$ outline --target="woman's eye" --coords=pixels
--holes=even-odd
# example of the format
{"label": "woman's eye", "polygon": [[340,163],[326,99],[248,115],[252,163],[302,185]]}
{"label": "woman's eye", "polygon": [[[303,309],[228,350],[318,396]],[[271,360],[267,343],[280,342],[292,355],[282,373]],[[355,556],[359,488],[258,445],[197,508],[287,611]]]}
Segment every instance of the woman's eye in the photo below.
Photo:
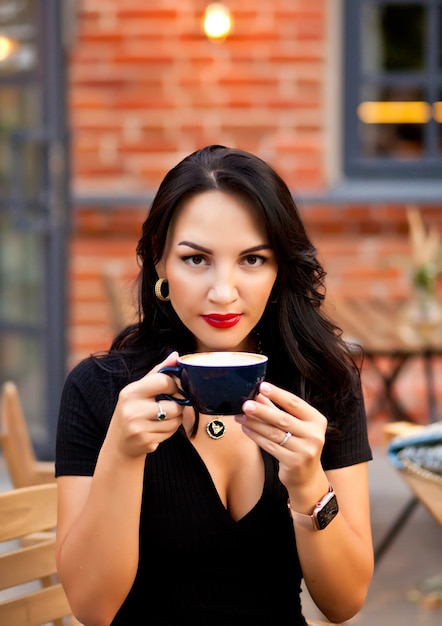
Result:
{"label": "woman's eye", "polygon": [[244,262],[246,265],[253,266],[257,266],[261,265],[267,260],[263,257],[258,255],[248,255],[244,258]]}
{"label": "woman's eye", "polygon": [[205,261],[205,259],[203,255],[195,255],[187,256],[183,258],[184,262],[185,262],[190,265],[195,266],[203,265]]}

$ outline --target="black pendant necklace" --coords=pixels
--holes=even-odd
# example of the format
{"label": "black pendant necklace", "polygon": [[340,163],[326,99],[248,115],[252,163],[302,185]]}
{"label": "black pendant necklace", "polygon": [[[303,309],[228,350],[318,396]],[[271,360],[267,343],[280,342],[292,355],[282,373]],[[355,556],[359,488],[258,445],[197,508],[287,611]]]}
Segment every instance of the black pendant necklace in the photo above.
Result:
{"label": "black pendant necklace", "polygon": [[220,416],[215,416],[217,417],[209,422],[206,426],[206,431],[209,436],[214,439],[219,439],[223,437],[226,431],[226,427]]}

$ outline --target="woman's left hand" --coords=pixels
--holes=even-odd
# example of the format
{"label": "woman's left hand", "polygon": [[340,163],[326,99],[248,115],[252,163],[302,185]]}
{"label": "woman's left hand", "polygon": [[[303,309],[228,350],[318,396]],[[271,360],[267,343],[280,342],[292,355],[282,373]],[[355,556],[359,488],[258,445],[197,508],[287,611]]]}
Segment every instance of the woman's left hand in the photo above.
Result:
{"label": "woman's left hand", "polygon": [[321,455],[325,439],[327,420],[319,411],[297,396],[274,385],[265,382],[260,385],[259,393],[254,400],[247,400],[243,406],[243,414],[236,416],[236,420],[242,424],[243,431],[261,447],[279,460],[280,467],[279,478],[289,491],[303,489],[324,480],[324,472],[321,465]]}
{"label": "woman's left hand", "polygon": [[311,515],[316,504],[327,492],[331,481],[339,503],[339,513],[334,520],[324,531],[315,532],[294,522],[297,548],[305,582],[311,596],[318,607],[332,622],[340,622],[356,614],[363,605],[373,569],[373,553],[371,536],[367,462],[325,472],[321,464],[321,455],[324,445],[327,422],[325,416],[301,398],[272,384],[265,382],[260,385],[259,393],[255,399],[246,401],[243,406],[244,414],[235,417],[247,435],[258,445],[279,460],[279,478],[287,489],[291,509],[305,515]]}

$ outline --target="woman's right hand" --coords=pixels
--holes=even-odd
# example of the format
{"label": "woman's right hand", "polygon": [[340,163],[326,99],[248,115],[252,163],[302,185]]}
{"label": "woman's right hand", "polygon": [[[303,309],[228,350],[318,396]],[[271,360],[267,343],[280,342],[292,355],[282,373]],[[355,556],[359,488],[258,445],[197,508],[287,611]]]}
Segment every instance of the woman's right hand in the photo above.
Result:
{"label": "woman's right hand", "polygon": [[111,439],[119,452],[125,457],[135,458],[155,451],[160,443],[174,434],[182,422],[184,407],[173,401],[161,400],[160,404],[162,411],[167,415],[164,420],[157,419],[160,407],[156,397],[165,394],[173,395],[177,393],[178,389],[173,377],[158,372],[162,367],[172,367],[177,365],[178,352],[174,352],[142,378],[129,384],[120,391],[118,401],[111,421],[106,439]]}
{"label": "woman's right hand", "polygon": [[73,611],[81,624],[110,624],[130,590],[137,572],[139,557],[139,530],[143,488],[145,456],[156,449],[160,443],[174,434],[182,422],[183,407],[172,401],[161,401],[161,408],[167,417],[163,420],[158,420],[159,407],[155,397],[164,393],[175,394],[178,388],[172,376],[159,373],[159,368],[176,365],[178,354],[174,352],[142,378],[129,384],[121,390],[104,442],[99,453],[93,476],[66,475],[58,478],[57,560],[58,572]]}

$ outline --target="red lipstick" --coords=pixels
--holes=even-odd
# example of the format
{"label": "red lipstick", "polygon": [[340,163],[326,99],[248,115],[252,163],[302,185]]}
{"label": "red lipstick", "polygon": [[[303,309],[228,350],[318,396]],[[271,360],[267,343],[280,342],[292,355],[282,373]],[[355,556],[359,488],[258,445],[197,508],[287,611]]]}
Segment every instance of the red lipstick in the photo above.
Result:
{"label": "red lipstick", "polygon": [[207,315],[202,315],[202,318],[211,326],[217,328],[230,328],[234,326],[239,322],[241,318],[241,314],[222,314],[212,313]]}

